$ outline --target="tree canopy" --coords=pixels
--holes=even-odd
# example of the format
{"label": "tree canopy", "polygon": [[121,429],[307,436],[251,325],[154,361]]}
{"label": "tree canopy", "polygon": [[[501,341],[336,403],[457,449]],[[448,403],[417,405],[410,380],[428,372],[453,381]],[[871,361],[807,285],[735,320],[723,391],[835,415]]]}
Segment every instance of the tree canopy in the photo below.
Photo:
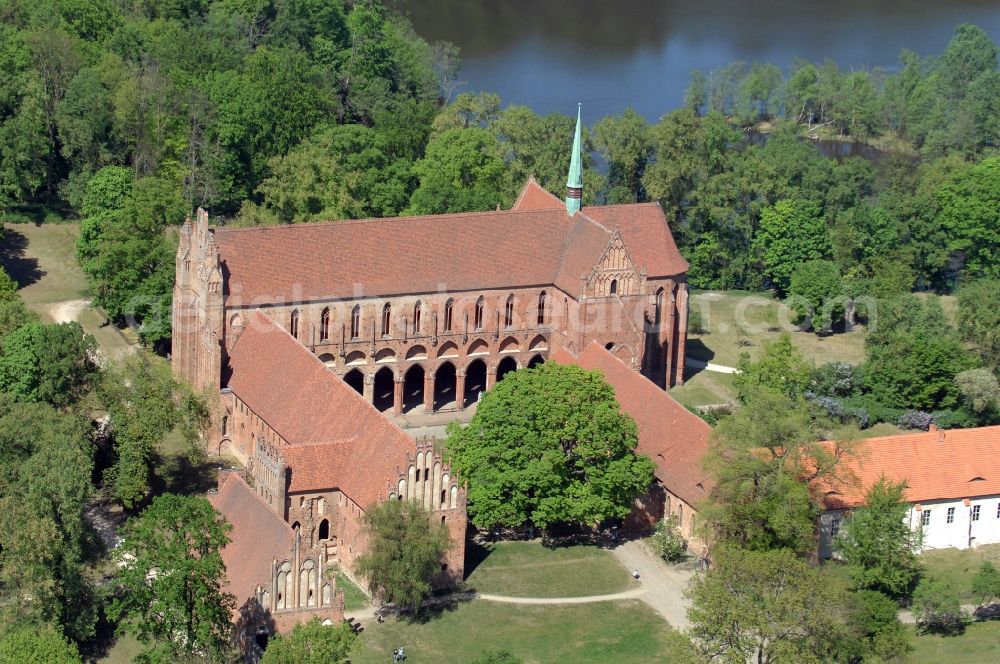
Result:
{"label": "tree canopy", "polygon": [[634,421],[620,409],[613,390],[600,374],[571,365],[547,363],[536,368],[510,373],[483,397],[469,426],[451,425],[445,451],[454,471],[468,483],[468,509],[471,520],[480,527],[506,526],[514,527],[529,523],[545,528],[557,523],[595,525],[606,519],[628,517],[635,497],[648,489],[653,480],[653,461],[634,452],[639,439]]}
{"label": "tree canopy", "polygon": [[115,594],[107,608],[108,617],[119,622],[119,629],[133,634],[148,647],[145,655],[149,661],[162,661],[199,654],[216,660],[226,649],[231,628],[231,613],[235,607],[234,598],[222,590],[226,571],[219,551],[229,542],[228,532],[232,528],[205,498],[163,494],[153,500],[149,507],[126,524],[123,544],[115,551],[119,569],[116,580],[121,590]]}
{"label": "tree canopy", "polygon": [[920,574],[920,567],[916,554],[920,545],[920,533],[912,530],[906,520],[909,504],[904,497],[905,483],[894,483],[882,477],[867,492],[864,505],[854,510],[844,524],[839,538],[835,544],[849,567],[852,579],[859,589],[879,591],[891,597],[906,597],[911,593]]}
{"label": "tree canopy", "polygon": [[725,550],[706,575],[693,577],[686,593],[692,602],[687,615],[692,624],[691,635],[703,655],[716,661],[742,664],[750,660],[766,664],[782,662],[824,662],[833,660],[847,634],[842,597],[830,579],[787,550],[759,551]]}
{"label": "tree canopy", "polygon": [[425,596],[430,592],[434,578],[441,572],[443,556],[451,545],[449,531],[444,523],[434,520],[429,512],[417,501],[402,500],[380,502],[365,513],[364,520],[369,543],[366,551],[359,556],[356,562],[356,573],[366,578],[370,592],[384,602],[415,611]]}
{"label": "tree canopy", "polygon": [[357,635],[348,623],[342,621],[335,625],[324,625],[317,617],[307,622],[298,624],[288,634],[276,634],[269,642],[261,662],[265,664],[348,664],[349,655],[357,640]]}

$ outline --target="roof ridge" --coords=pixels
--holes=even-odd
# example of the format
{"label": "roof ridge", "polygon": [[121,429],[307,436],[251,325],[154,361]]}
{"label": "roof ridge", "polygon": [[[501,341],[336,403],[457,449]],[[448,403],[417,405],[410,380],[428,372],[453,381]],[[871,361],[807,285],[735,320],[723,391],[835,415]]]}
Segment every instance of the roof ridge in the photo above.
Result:
{"label": "roof ridge", "polygon": [[224,233],[248,233],[254,231],[260,232],[322,227],[334,225],[363,225],[376,223],[410,221],[430,219],[443,219],[478,218],[499,215],[509,216],[513,215],[550,214],[559,208],[529,209],[519,209],[512,208],[508,209],[415,215],[404,215],[380,217],[368,217],[360,219],[335,219],[294,223],[286,223],[264,226],[229,227],[228,226],[214,227],[213,232],[223,231]]}
{"label": "roof ridge", "polygon": [[628,203],[606,204],[585,206],[581,208],[581,212],[585,210],[597,208],[600,209],[624,207],[649,206],[659,207],[659,203],[655,201],[646,201],[642,202]]}

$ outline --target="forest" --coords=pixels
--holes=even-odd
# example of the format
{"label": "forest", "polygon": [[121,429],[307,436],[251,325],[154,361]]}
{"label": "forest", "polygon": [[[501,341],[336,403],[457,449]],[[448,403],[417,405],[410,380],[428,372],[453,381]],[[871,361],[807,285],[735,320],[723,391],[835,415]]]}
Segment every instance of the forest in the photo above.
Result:
{"label": "forest", "polygon": [[[489,93],[457,93],[460,56],[450,43],[429,44],[414,33],[405,16],[376,1],[242,0],[155,2],[100,0],[3,1],[0,5],[0,208],[8,219],[82,218],[79,258],[97,285],[97,300],[116,321],[149,319],[142,336],[153,344],[169,339],[164,316],[152,315],[168,304],[174,251],[166,228],[176,225],[196,206],[206,207],[220,223],[265,224],[485,209],[508,205],[529,174],[561,196],[573,120],[566,114],[541,115]],[[976,26],[961,25],[945,51],[933,59],[902,52],[898,71],[842,71],[833,63],[797,62],[789,72],[768,64],[737,62],[707,73],[694,71],[685,96],[686,105],[651,124],[631,110],[596,121],[588,133],[587,199],[591,204],[659,200],[690,267],[693,287],[787,291],[794,266],[813,259],[827,261],[857,290],[954,290],[963,278],[1000,277],[1000,236],[995,223],[1000,183],[1000,81],[995,44]],[[814,138],[869,142],[876,147],[877,159],[825,157]]]}

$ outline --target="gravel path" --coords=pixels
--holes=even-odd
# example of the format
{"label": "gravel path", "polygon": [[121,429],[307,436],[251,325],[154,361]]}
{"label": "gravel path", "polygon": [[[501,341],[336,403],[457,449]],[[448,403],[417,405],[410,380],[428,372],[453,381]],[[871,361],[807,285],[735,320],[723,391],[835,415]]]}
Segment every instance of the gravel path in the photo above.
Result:
{"label": "gravel path", "polygon": [[685,630],[690,624],[687,619],[686,614],[689,603],[682,595],[695,571],[666,564],[652,553],[641,540],[627,542],[615,548],[612,552],[616,559],[629,571],[636,570],[640,573],[640,581],[645,592],[638,596],[659,613],[666,621],[679,630]]}
{"label": "gravel path", "polygon": [[521,597],[487,594],[478,594],[477,599],[488,601],[514,604],[537,605],[555,605],[580,604],[640,598],[646,593],[646,588],[636,588],[617,593],[604,595],[572,597]]}

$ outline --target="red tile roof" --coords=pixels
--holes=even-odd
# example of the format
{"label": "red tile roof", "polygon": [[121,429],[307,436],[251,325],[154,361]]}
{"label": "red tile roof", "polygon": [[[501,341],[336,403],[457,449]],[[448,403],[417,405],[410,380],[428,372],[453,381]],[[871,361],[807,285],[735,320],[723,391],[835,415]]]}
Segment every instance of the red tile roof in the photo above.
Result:
{"label": "red tile roof", "polygon": [[600,345],[595,342],[587,346],[578,358],[563,348],[552,354],[551,360],[565,364],[575,364],[589,370],[600,370],[614,390],[622,409],[634,419],[638,427],[639,439],[637,451],[650,457],[656,464],[656,477],[668,490],[692,506],[706,498],[713,485],[709,475],[702,468],[702,459],[707,452],[711,427],[703,420],[689,411],[666,392],[642,375],[630,368]]}
{"label": "red tile roof", "polygon": [[294,541],[294,533],[285,521],[277,515],[263,502],[237,473],[231,472],[225,479],[217,495],[212,498],[213,505],[233,527],[230,533],[231,542],[220,552],[226,568],[227,582],[226,591],[232,593],[237,599],[237,606],[241,606],[245,600],[255,595],[258,584],[266,587],[270,578],[271,563],[275,560],[282,561],[289,557]]}
{"label": "red tile roof", "polygon": [[561,207],[565,210],[565,202],[561,200],[544,188],[531,176],[522,189],[512,208],[515,210],[527,210],[552,209]]}
{"label": "red tile roof", "polygon": [[230,352],[231,375],[228,387],[289,444],[280,450],[291,470],[291,491],[309,491],[339,488],[364,508],[385,495],[388,484],[416,451],[414,441],[380,413],[359,394],[335,375],[312,353],[269,317],[257,309]]}
{"label": "red tile roof", "polygon": [[228,306],[260,305],[327,298],[355,298],[362,294],[383,296],[451,290],[487,290],[552,284],[575,296],[580,290],[580,272],[590,272],[602,256],[615,228],[619,228],[638,269],[645,269],[649,278],[673,276],[687,271],[687,264],[678,252],[661,209],[654,204],[590,207],[569,218],[562,202],[529,180],[514,210],[300,224],[260,228],[218,229],[213,232],[227,276],[226,297]]}
{"label": "red tile roof", "polygon": [[906,499],[912,503],[940,499],[957,499],[1000,494],[1000,426],[933,431],[878,437],[860,441],[854,454],[841,458],[840,476],[852,478],[844,481],[826,481],[817,488],[824,494],[823,503],[828,509],[847,508],[863,504],[866,491],[883,475],[892,482],[907,481]]}

